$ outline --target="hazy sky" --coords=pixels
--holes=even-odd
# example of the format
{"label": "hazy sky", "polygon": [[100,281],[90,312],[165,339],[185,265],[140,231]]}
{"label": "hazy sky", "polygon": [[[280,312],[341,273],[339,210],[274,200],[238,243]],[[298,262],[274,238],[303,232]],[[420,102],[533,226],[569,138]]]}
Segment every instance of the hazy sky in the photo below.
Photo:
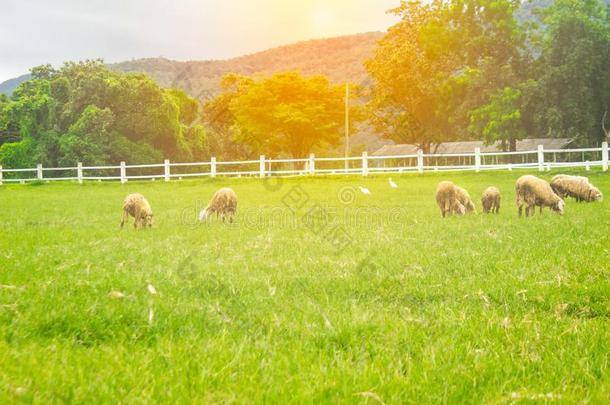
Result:
{"label": "hazy sky", "polygon": [[67,60],[78,60],[101,57],[110,63],[134,58],[162,56],[178,60],[220,59],[254,52],[302,40],[386,29],[397,20],[385,11],[398,5],[401,0],[0,0],[0,82],[27,72],[30,67],[46,63],[58,65]]}

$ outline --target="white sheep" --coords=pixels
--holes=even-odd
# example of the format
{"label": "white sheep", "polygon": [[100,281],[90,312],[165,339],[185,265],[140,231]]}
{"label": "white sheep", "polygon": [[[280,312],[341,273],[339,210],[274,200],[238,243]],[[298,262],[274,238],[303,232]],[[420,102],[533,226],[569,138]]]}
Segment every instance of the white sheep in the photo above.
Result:
{"label": "white sheep", "polygon": [[517,180],[516,185],[516,202],[520,217],[522,214],[522,208],[525,203],[526,205],[525,213],[526,217],[534,214],[535,206],[539,206],[541,214],[543,207],[550,207],[553,211],[563,215],[565,203],[552,189],[548,182],[532,175],[524,175]]}
{"label": "white sheep", "polygon": [[153,223],[153,213],[149,203],[140,193],[135,193],[127,196],[123,202],[122,220],[120,225],[122,229],[126,222],[128,222],[129,216],[134,217],[134,228],[152,227]]}
{"label": "white sheep", "polygon": [[221,217],[223,222],[228,218],[232,223],[237,209],[237,194],[230,188],[221,188],[214,194],[207,207],[200,212],[199,219],[202,223],[209,219],[211,215],[216,214],[217,217]]}
{"label": "white sheep", "polygon": [[562,198],[568,197],[572,197],[579,201],[584,201],[589,202],[602,200],[603,196],[599,189],[592,185],[587,177],[566,175],[561,174],[553,177],[550,184],[555,193]]}
{"label": "white sheep", "polygon": [[460,203],[457,197],[457,192],[455,184],[449,181],[443,181],[438,184],[436,191],[436,200],[441,212],[443,218],[453,213],[459,215],[463,215],[466,211],[464,205]]}

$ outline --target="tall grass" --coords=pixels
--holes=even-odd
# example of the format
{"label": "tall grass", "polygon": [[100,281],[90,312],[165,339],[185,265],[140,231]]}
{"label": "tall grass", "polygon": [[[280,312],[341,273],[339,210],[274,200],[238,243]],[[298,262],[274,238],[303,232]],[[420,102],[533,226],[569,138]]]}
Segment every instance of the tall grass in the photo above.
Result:
{"label": "tall grass", "polygon": [[[610,401],[609,345],[610,339],[610,202],[582,204],[569,200],[563,217],[548,212],[519,220],[514,203],[514,182],[521,172],[504,173],[440,174],[393,176],[399,187],[391,190],[385,177],[320,178],[273,180],[233,179],[198,181],[109,183],[0,186],[0,397],[3,402],[332,402],[375,403],[557,401]],[[433,196],[437,181],[448,178],[467,188],[476,200],[487,185],[497,185],[504,196],[499,216],[480,214],[442,220]],[[220,186],[232,186],[240,197],[236,223],[196,224],[197,212]],[[135,190],[146,195],[154,209],[156,224],[151,231],[119,230],[122,198]],[[597,172],[587,175],[610,197],[610,176]],[[370,188],[372,196],[360,194],[359,185]]]}

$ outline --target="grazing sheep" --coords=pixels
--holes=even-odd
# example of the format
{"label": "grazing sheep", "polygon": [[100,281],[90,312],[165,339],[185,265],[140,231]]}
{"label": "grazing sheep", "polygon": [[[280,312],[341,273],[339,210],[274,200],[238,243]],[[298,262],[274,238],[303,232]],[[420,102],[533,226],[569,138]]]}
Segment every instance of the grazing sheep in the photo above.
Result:
{"label": "grazing sheep", "polygon": [[484,190],[481,199],[484,214],[485,213],[499,213],[501,198],[500,191],[495,187],[491,186]]}
{"label": "grazing sheep", "polygon": [[463,215],[466,210],[463,204],[461,204],[457,197],[457,192],[456,187],[451,181],[443,181],[438,184],[436,192],[436,200],[441,212],[443,218],[453,213],[459,215]]}
{"label": "grazing sheep", "polygon": [[122,220],[120,225],[122,229],[124,225],[128,220],[130,215],[134,217],[134,228],[140,228],[148,226],[150,228],[153,224],[153,214],[149,203],[141,194],[135,193],[127,196],[124,201],[123,206],[123,211]]}
{"label": "grazing sheep", "polygon": [[217,217],[220,216],[224,223],[227,217],[231,223],[232,222],[237,208],[237,194],[230,188],[220,188],[213,196],[207,207],[200,212],[199,219],[201,222],[205,222],[209,217],[215,213]]}
{"label": "grazing sheep", "polygon": [[460,203],[464,206],[467,213],[476,212],[475,206],[469,194],[465,189],[461,187],[456,185],[455,187],[456,191],[456,197]]}
{"label": "grazing sheep", "polygon": [[589,202],[602,200],[603,196],[599,189],[598,189],[590,183],[587,177],[566,175],[561,174],[553,177],[550,184],[554,192],[561,198],[572,197],[579,201],[584,201]]}
{"label": "grazing sheep", "polygon": [[521,217],[522,213],[522,205],[527,204],[525,211],[526,217],[534,214],[535,206],[539,206],[541,214],[544,206],[551,207],[549,208],[563,216],[565,203],[553,190],[550,185],[546,181],[531,175],[524,175],[517,180],[516,185],[516,203]]}

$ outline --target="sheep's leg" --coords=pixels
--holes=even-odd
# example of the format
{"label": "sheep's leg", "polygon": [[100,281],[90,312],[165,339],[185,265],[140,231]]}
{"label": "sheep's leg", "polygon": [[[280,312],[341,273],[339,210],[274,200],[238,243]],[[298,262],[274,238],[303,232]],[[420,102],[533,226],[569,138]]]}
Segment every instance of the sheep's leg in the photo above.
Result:
{"label": "sheep's leg", "polygon": [[140,211],[138,207],[135,208],[134,217],[134,229],[138,229],[140,222],[141,218],[140,213]]}
{"label": "sheep's leg", "polygon": [[543,207],[541,204],[540,206],[540,213],[541,215],[543,211]]}
{"label": "sheep's leg", "polygon": [[129,215],[126,209],[123,210],[122,219],[120,224],[120,228],[123,229],[125,223],[128,222]]}
{"label": "sheep's leg", "polygon": [[[523,207],[523,203],[518,197],[517,202],[519,218],[520,217],[522,216]],[[526,210],[526,217],[527,215],[527,208]]]}

